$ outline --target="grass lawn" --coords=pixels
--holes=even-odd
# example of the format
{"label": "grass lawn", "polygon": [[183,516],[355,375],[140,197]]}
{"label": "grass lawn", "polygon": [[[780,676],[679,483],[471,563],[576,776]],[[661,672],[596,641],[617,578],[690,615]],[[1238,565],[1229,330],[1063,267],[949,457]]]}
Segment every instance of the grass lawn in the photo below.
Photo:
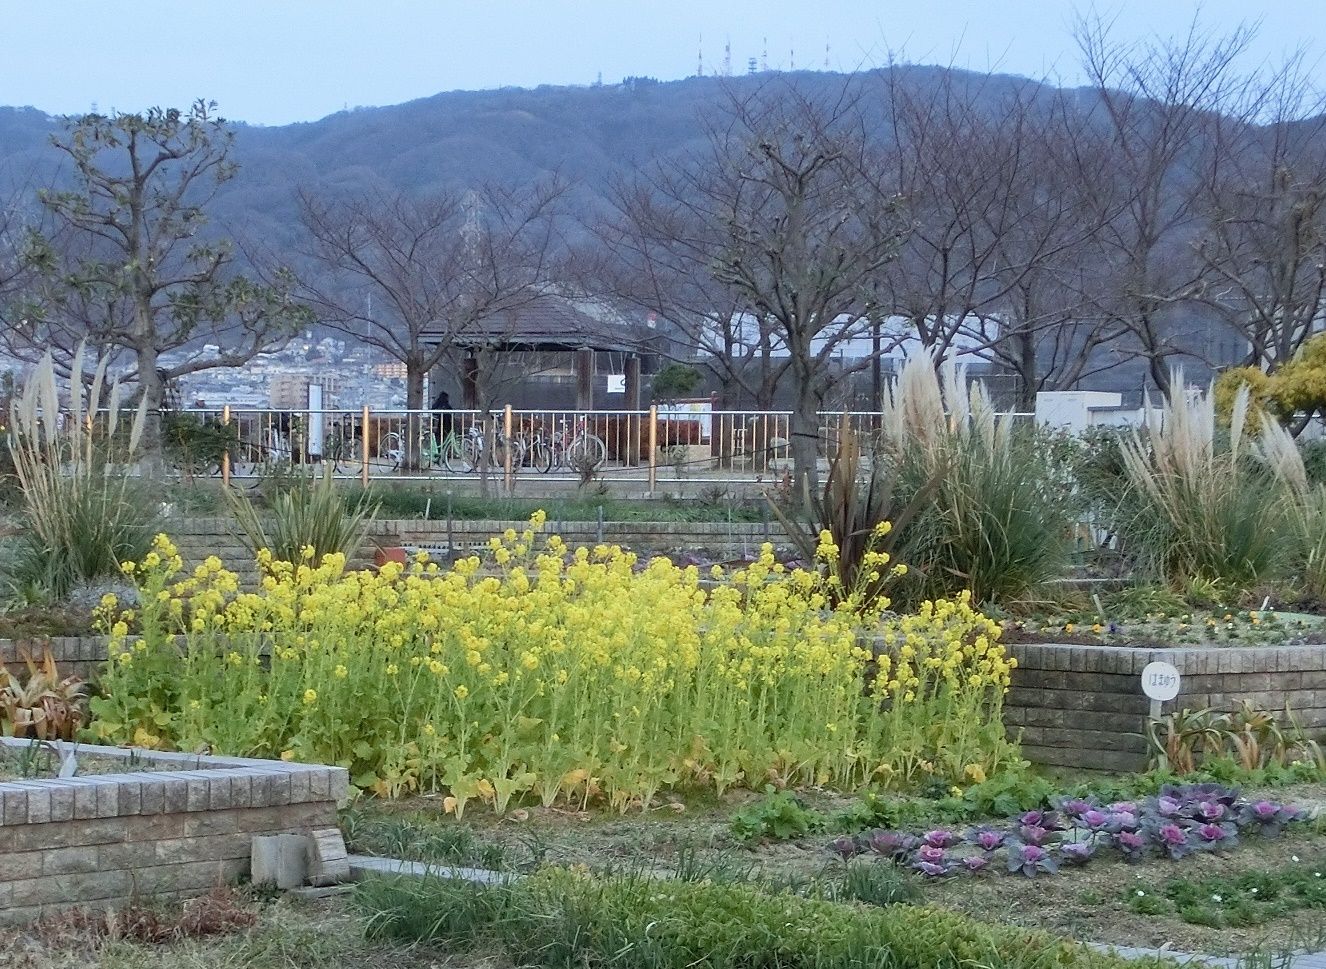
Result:
{"label": "grass lawn", "polygon": [[[661,806],[644,816],[538,808],[520,809],[502,820],[486,813],[467,814],[462,822],[444,815],[439,801],[429,798],[390,802],[365,800],[347,813],[345,828],[353,850],[433,862],[529,871],[543,864],[584,865],[599,871],[651,871],[694,878],[766,880],[781,885],[801,886],[844,877],[844,863],[826,848],[836,832],[831,829],[790,840],[742,844],[730,832],[732,815],[759,798],[743,791],[716,801]],[[1074,940],[1220,954],[1249,951],[1270,944],[1324,947],[1321,908],[1306,907],[1278,914],[1257,925],[1223,929],[1189,923],[1174,912],[1151,916],[1136,911],[1136,891],[1161,892],[1171,880],[1233,879],[1243,872],[1319,867],[1326,875],[1326,836],[1319,821],[1293,827],[1274,841],[1252,836],[1226,854],[1196,854],[1177,862],[1157,859],[1131,864],[1107,856],[1096,859],[1085,867],[1033,879],[1001,873],[914,880],[922,902],[966,913],[984,921],[1037,928]],[[1307,784],[1264,792],[1267,797],[1319,810],[1326,807],[1326,784]],[[829,815],[850,805],[851,798],[811,794],[802,800]],[[851,865],[886,865],[874,858],[853,860]],[[974,825],[950,823],[946,826],[962,830]]]}

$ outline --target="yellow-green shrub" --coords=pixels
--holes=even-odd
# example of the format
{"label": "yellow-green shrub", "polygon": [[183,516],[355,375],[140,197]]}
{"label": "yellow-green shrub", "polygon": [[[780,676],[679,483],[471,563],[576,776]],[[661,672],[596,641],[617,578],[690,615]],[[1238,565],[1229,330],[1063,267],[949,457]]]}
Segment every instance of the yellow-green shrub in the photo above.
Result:
{"label": "yellow-green shrub", "polygon": [[[386,793],[445,790],[458,814],[475,797],[502,809],[516,796],[587,801],[601,797],[618,809],[650,801],[659,790],[781,784],[855,785],[925,776],[956,780],[992,770],[1016,752],[1004,737],[998,714],[1011,663],[993,640],[996,630],[965,601],[928,605],[919,615],[877,625],[845,603],[829,607],[829,548],[821,571],[786,570],[765,546],[756,562],[703,588],[699,571],[658,559],[646,564],[616,547],[568,550],[559,538],[537,539],[538,514],[528,530],[493,539],[485,558],[471,557],[444,571],[421,555],[408,567],[390,563],[377,572],[345,572],[343,556],[291,564],[260,554],[262,590],[246,593],[215,558],[181,578],[178,556],[163,535],[146,561],[125,565],[140,585],[142,638],[132,645],[108,602],[102,616],[112,631],[112,658],[102,678],[93,731],[103,741],[191,749],[206,743],[225,753],[289,757],[348,766],[357,785]],[[865,684],[874,662],[865,622],[891,640],[898,656],[881,656],[873,687]]]}

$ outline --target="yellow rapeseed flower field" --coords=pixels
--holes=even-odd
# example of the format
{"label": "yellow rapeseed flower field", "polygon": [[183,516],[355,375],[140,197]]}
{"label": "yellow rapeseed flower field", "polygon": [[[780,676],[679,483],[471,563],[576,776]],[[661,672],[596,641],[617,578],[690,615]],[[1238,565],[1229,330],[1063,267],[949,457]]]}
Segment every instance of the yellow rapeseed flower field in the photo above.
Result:
{"label": "yellow rapeseed flower field", "polygon": [[[755,563],[712,578],[662,559],[645,562],[617,547],[569,549],[557,536],[540,538],[541,513],[522,531],[495,537],[485,552],[444,569],[422,556],[372,572],[346,571],[343,556],[286,563],[260,552],[261,587],[249,592],[213,557],[187,575],[169,538],[159,535],[152,552],[126,572],[139,586],[139,613],[126,619],[111,599],[97,613],[113,642],[91,731],[104,742],[159,744],[345,765],[356,785],[388,796],[417,791],[444,793],[457,815],[477,799],[501,811],[514,799],[604,803],[620,810],[649,804],[661,790],[759,788],[768,783],[854,788],[866,783],[965,782],[1017,756],[999,721],[1011,664],[997,641],[999,628],[972,608],[967,598],[927,604],[907,617],[856,608],[851,596],[831,595],[833,543],[824,545],[814,569],[787,569],[766,544]],[[131,619],[141,632],[136,649],[126,648]]]}

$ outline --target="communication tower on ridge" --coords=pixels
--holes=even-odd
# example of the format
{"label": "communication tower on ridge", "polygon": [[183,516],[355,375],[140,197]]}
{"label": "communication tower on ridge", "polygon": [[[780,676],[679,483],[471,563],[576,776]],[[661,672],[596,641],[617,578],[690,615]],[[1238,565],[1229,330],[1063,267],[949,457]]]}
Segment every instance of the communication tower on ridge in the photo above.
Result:
{"label": "communication tower on ridge", "polygon": [[731,76],[731,53],[730,38],[726,38],[725,43],[724,51],[723,72],[723,76]]}
{"label": "communication tower on ridge", "polygon": [[703,46],[703,40],[702,35],[700,35],[697,59],[697,76],[702,77],[704,76]]}
{"label": "communication tower on ridge", "polygon": [[762,71],[769,71],[768,52],[768,42],[766,36],[763,40],[763,46],[761,64]]}

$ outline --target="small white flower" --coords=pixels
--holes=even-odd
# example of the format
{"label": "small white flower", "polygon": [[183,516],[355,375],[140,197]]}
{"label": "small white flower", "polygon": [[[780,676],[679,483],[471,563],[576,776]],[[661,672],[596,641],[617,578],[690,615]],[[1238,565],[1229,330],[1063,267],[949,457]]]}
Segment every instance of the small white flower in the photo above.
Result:
{"label": "small white flower", "polygon": [[1321,872],[1319,870],[1318,872],[1314,872],[1314,877],[1319,878],[1323,877]]}
{"label": "small white flower", "polygon": [[1222,895],[1216,894],[1211,896],[1211,900],[1214,902],[1219,903],[1223,901]]}
{"label": "small white flower", "polygon": [[1258,888],[1254,887],[1249,890],[1250,894],[1254,894],[1254,895],[1258,893]]}
{"label": "small white flower", "polygon": [[1146,893],[1140,889],[1136,891],[1136,897],[1145,897]]}
{"label": "small white flower", "polygon": [[1296,855],[1292,855],[1291,857],[1291,861],[1296,863],[1300,860],[1298,856]]}

